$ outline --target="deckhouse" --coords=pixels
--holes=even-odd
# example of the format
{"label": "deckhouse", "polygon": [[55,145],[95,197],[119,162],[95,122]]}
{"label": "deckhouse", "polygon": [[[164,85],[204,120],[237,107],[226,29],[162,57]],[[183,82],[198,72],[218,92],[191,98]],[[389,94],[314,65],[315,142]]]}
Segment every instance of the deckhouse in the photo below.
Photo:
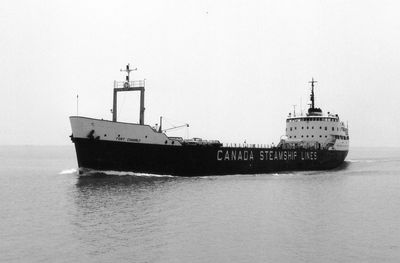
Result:
{"label": "deckhouse", "polygon": [[348,129],[344,123],[339,118],[338,114],[332,114],[329,112],[325,115],[320,108],[315,108],[314,93],[314,84],[317,82],[313,79],[310,81],[311,85],[311,103],[310,107],[305,115],[298,116],[294,113],[290,113],[286,120],[286,134],[285,143],[293,146],[314,147],[320,149],[325,148],[335,150],[348,150],[349,144],[349,138]]}

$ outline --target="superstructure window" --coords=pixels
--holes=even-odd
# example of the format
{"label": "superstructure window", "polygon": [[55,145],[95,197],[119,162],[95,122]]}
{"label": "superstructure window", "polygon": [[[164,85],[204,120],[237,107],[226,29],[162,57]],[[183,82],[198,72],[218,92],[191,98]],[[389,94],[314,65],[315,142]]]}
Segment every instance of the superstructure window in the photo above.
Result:
{"label": "superstructure window", "polygon": [[322,129],[322,126],[320,126],[320,129]]}
{"label": "superstructure window", "polygon": [[292,131],[292,127],[290,127],[290,131]]}
{"label": "superstructure window", "polygon": [[332,127],[332,131],[334,131],[334,127]]}
{"label": "superstructure window", "polygon": [[325,130],[327,130],[327,127],[325,125]]}
{"label": "superstructure window", "polygon": [[312,126],[312,129],[314,129],[314,126]]}

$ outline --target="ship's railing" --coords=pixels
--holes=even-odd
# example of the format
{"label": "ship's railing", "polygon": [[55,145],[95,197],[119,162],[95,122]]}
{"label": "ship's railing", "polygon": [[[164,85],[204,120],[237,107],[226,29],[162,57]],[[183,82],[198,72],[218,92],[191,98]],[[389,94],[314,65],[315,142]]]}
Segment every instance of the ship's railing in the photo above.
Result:
{"label": "ship's railing", "polygon": [[145,80],[135,80],[133,81],[128,81],[130,82],[124,81],[115,81],[114,84],[114,88],[137,88],[144,87],[145,85]]}
{"label": "ship's railing", "polygon": [[313,150],[327,148],[326,145],[317,142],[315,143],[286,143],[277,145],[271,144],[260,144],[230,143],[225,143],[224,142],[223,147],[228,148],[267,148],[265,149],[272,148],[281,149],[285,150],[294,149],[315,149]]}
{"label": "ship's railing", "polygon": [[225,143],[224,142],[223,147],[230,148],[268,148],[275,147],[272,143],[271,145],[265,144],[256,144],[238,143]]}

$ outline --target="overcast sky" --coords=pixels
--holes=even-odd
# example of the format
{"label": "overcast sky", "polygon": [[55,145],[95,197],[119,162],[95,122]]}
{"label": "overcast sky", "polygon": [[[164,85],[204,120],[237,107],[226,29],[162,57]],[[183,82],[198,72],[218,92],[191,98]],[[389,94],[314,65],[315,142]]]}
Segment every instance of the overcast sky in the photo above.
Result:
{"label": "overcast sky", "polygon": [[[194,1],[190,0],[178,1],[33,1],[3,0],[0,12],[0,124],[0,144],[20,144],[49,145],[72,144],[68,137],[71,133],[68,116],[76,114],[76,95],[79,94],[79,115],[98,118],[111,119],[113,80],[123,80],[124,76],[120,71],[128,62],[139,70],[132,75],[137,79],[146,78],[146,103],[145,123],[154,125],[162,114],[166,119],[165,126],[190,123],[189,136],[218,139],[224,142],[277,143],[285,131],[285,119],[295,103],[298,111],[302,100],[303,109],[307,108],[310,88],[308,82],[313,77],[318,81],[316,88],[316,105],[326,111],[338,113],[342,120],[349,123],[351,146],[400,146],[400,118],[398,113],[400,106],[400,1],[323,1],[319,0],[297,1],[269,0],[255,1]],[[119,94],[119,121],[139,122],[139,94]],[[186,130],[178,130],[170,136],[185,135]]]}

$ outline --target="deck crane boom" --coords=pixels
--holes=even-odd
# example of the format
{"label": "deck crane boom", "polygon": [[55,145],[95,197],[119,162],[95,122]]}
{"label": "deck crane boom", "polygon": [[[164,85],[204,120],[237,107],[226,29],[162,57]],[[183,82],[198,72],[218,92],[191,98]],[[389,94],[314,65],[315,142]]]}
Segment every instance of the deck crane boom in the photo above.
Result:
{"label": "deck crane boom", "polygon": [[189,127],[189,124],[185,124],[183,125],[175,126],[167,129],[163,129],[162,132],[165,132],[171,130],[180,128],[185,127]]}

